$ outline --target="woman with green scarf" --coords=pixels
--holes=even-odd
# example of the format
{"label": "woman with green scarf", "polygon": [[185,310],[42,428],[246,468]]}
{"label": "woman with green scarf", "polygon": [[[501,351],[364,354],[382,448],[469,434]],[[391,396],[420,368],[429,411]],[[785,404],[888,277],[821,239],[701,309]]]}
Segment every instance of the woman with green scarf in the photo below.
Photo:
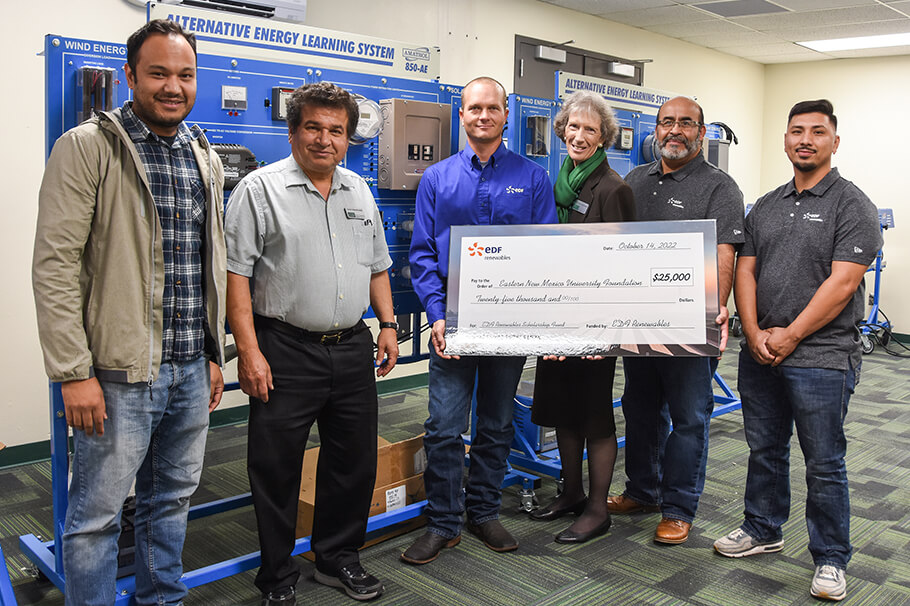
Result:
{"label": "woman with green scarf", "polygon": [[[553,520],[570,513],[579,516],[573,524],[555,536],[555,541],[561,543],[580,543],[607,533],[611,523],[606,501],[612,477],[617,450],[612,391],[616,357],[597,360],[577,358],[559,359],[548,356],[537,360],[532,417],[534,424],[555,427],[562,466],[563,491],[551,504],[531,512],[530,517],[536,520]],[[635,220],[635,209],[632,191],[609,165],[604,148],[613,145],[619,130],[614,113],[602,97],[587,91],[578,91],[566,99],[554,122],[555,133],[565,142],[568,153],[557,177],[554,191],[560,223],[617,222]],[[590,494],[585,495],[582,479],[582,458],[587,445]]]}

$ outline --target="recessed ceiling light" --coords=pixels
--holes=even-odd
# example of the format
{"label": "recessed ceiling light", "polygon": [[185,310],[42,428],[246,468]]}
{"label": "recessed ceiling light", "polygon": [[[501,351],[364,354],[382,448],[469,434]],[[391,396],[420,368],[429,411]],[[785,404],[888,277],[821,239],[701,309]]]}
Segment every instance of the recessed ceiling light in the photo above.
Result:
{"label": "recessed ceiling light", "polygon": [[894,34],[856,37],[822,40],[795,42],[800,45],[821,52],[863,49],[879,48],[910,45],[910,33],[902,33],[900,34]]}

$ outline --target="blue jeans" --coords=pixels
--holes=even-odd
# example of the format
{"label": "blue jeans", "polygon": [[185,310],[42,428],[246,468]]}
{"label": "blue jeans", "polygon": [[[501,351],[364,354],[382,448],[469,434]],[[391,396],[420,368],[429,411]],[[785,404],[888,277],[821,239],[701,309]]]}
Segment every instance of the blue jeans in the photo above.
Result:
{"label": "blue jeans", "polygon": [[[704,486],[707,460],[709,425],[714,406],[712,380],[717,364],[716,358],[696,357],[627,358],[623,359],[625,389],[622,398],[622,409],[626,421],[625,466],[627,478],[625,495],[634,501],[647,505],[660,505],[664,517],[692,522],[695,517],[699,499]],[[670,432],[668,414],[673,426]]]}
{"label": "blue jeans", "polygon": [[[465,357],[447,360],[439,357],[430,344],[429,377],[429,417],[425,424],[424,446],[427,457],[427,468],[424,475],[428,504],[426,510],[429,531],[451,539],[461,533],[465,508],[470,522],[477,524],[498,518],[501,499],[501,488],[514,431],[512,423],[515,394],[525,361],[524,357]],[[466,488],[462,488],[465,449],[461,434],[467,431],[475,380],[477,385],[476,432],[470,451],[470,463]]]}
{"label": "blue jeans", "polygon": [[781,525],[790,517],[790,488],[789,465],[790,441],[795,423],[800,446],[806,462],[807,501],[805,513],[809,539],[808,547],[816,566],[832,565],[845,570],[852,551],[849,539],[850,512],[848,486],[845,463],[846,443],[843,425],[850,397],[854,390],[856,373],[850,367],[847,371],[818,368],[774,367],[757,364],[745,347],[739,358],[739,384],[745,433],[750,451],[745,497],[745,518],[742,529],[760,542],[782,539]]}
{"label": "blue jeans", "polygon": [[201,474],[209,416],[210,374],[208,360],[200,356],[191,362],[164,362],[154,385],[101,382],[108,416],[103,435],[86,436],[82,430],[74,431],[74,451],[69,501],[62,539],[66,606],[90,606],[114,603],[121,510],[135,477],[136,481],[135,552],[137,605],[179,605],[187,591],[182,581],[182,555],[190,497],[196,488]]}

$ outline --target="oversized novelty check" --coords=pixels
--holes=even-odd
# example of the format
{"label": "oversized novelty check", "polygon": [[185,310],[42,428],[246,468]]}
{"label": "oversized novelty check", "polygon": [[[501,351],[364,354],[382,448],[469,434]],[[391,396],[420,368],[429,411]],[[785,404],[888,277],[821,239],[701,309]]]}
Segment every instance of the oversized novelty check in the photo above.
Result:
{"label": "oversized novelty check", "polygon": [[720,329],[714,322],[719,310],[715,222],[711,220],[547,225],[461,226],[451,227],[446,319],[446,353],[456,355],[666,355],[715,356],[719,354]]}

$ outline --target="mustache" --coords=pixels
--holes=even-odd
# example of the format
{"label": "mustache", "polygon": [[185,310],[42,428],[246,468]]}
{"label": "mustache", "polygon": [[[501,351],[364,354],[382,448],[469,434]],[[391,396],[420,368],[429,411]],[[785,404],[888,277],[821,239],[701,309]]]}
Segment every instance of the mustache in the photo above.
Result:
{"label": "mustache", "polygon": [[668,135],[662,139],[661,143],[665,144],[671,141],[673,141],[685,144],[689,141],[684,136],[678,135]]}

